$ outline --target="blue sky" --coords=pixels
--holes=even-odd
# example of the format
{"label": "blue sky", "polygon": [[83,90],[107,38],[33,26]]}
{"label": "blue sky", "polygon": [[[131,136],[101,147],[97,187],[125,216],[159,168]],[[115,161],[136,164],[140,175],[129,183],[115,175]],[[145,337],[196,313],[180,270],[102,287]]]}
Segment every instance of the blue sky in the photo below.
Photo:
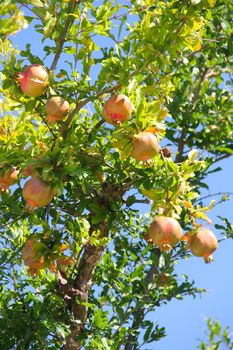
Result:
{"label": "blue sky", "polygon": [[[191,280],[195,280],[197,287],[202,287],[207,289],[208,293],[199,298],[186,297],[183,301],[174,300],[161,308],[157,309],[150,318],[158,321],[161,326],[165,326],[168,336],[160,341],[156,346],[147,346],[143,349],[174,350],[193,350],[198,343],[198,339],[204,339],[205,320],[208,316],[219,321],[225,328],[228,324],[233,332],[233,275],[232,271],[233,261],[233,240],[229,240],[221,243],[218,249],[214,254],[215,261],[207,266],[201,258],[194,258],[184,261],[180,261],[176,268],[177,273],[182,279],[182,274],[188,275]],[[203,190],[203,196],[209,193],[225,192],[233,192],[232,178],[233,162],[233,158],[229,158],[217,163],[223,168],[222,172],[216,173],[209,175],[207,182],[209,186],[209,192]],[[13,42],[20,49],[24,49],[27,42],[31,42],[32,46],[32,53],[37,55],[43,57],[41,49],[42,45],[39,34],[35,33],[31,28],[22,31],[12,38]],[[213,209],[209,215],[214,223],[218,222],[218,215],[229,218],[233,222],[233,205],[232,200],[220,205]],[[53,57],[50,57],[44,64],[50,66]]]}

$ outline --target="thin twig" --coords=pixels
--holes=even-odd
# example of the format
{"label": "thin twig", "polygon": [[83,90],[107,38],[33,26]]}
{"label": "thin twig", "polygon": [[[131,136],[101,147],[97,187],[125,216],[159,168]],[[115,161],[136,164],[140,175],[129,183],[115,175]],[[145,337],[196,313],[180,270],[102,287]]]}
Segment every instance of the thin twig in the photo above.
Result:
{"label": "thin twig", "polygon": [[55,70],[59,59],[62,52],[64,43],[65,43],[66,37],[67,32],[70,25],[74,20],[74,18],[69,14],[72,13],[75,9],[76,5],[81,1],[79,0],[72,0],[71,5],[70,3],[70,8],[68,11],[68,16],[66,22],[65,22],[63,31],[61,34],[60,39],[58,44],[58,48],[52,63],[50,68],[51,72]]}
{"label": "thin twig", "polygon": [[198,201],[203,201],[201,200],[206,199],[208,198],[217,196],[222,195],[222,196],[227,195],[225,196],[229,195],[233,195],[233,193],[231,192],[217,192],[219,193],[210,194],[205,196],[198,199]]}
{"label": "thin twig", "polygon": [[42,18],[35,12],[34,12],[32,8],[30,8],[27,4],[23,3],[22,3],[19,1],[20,4],[22,4],[22,6],[26,8],[36,16],[43,22]]}
{"label": "thin twig", "polygon": [[94,126],[89,133],[88,138],[88,140],[89,142],[94,131],[98,130],[104,123],[105,121],[106,120],[102,119],[98,121]]}
{"label": "thin twig", "polygon": [[36,109],[37,110],[39,115],[43,121],[44,123],[47,127],[51,134],[52,134],[54,141],[56,141],[57,137],[53,130],[52,129],[49,125],[46,120],[38,110]]}
{"label": "thin twig", "polygon": [[[191,102],[192,107],[193,106],[190,112],[188,113],[187,114],[191,116],[193,113],[196,107],[198,99],[199,99],[201,89],[205,81],[208,77],[208,68],[205,68],[200,78],[200,80],[193,95]],[[186,138],[188,131],[188,130],[187,126],[182,129],[182,131],[179,140],[177,154],[175,159],[175,163],[178,163],[182,161],[184,149],[186,142]]]}
{"label": "thin twig", "polygon": [[233,156],[233,154],[225,154],[223,155],[218,157],[214,159],[212,163],[215,163],[230,157]]}

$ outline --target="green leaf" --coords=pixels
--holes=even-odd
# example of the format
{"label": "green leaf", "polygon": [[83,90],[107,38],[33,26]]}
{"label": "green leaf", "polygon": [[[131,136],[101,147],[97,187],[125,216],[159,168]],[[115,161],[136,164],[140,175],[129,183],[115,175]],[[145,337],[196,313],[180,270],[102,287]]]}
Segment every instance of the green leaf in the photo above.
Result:
{"label": "green leaf", "polygon": [[194,149],[195,150],[191,150],[188,154],[188,158],[190,162],[194,161],[198,154],[198,150]]}
{"label": "green leaf", "polygon": [[108,326],[107,312],[103,312],[100,308],[99,310],[96,310],[94,316],[94,323],[97,328],[104,329]]}
{"label": "green leaf", "polygon": [[51,34],[53,31],[56,24],[56,20],[57,21],[56,17],[53,17],[49,19],[46,24],[44,28],[44,37],[46,38],[50,36],[51,36]]}
{"label": "green leaf", "polygon": [[216,0],[208,0],[208,4],[209,3],[211,7],[214,7],[216,3]]}

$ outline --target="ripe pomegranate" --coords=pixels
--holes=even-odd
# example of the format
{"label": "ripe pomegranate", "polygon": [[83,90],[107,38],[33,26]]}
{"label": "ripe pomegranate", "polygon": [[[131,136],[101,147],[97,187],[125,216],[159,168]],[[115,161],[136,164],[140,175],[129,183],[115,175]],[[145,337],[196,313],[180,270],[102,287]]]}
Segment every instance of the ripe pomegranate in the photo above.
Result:
{"label": "ripe pomegranate", "polygon": [[103,110],[103,115],[106,121],[114,125],[118,124],[124,121],[128,120],[132,112],[133,107],[132,103],[129,98],[125,95],[121,94],[117,95],[113,95],[108,99],[104,105]]}
{"label": "ripe pomegranate", "polygon": [[174,218],[162,216],[154,219],[154,220],[149,228],[148,232],[145,238],[149,243],[153,243],[157,245],[160,249],[162,251],[170,251],[175,244],[181,239],[182,235],[182,230],[180,224]]}
{"label": "ripe pomegranate", "polygon": [[54,122],[64,119],[65,115],[69,112],[69,103],[63,98],[59,96],[52,96],[47,102],[45,107],[47,115],[47,119],[48,121],[53,123]]}
{"label": "ripe pomegranate", "polygon": [[0,190],[6,191],[4,190],[6,190],[12,185],[16,183],[18,179],[18,170],[14,167],[13,166],[11,170],[7,170],[3,175],[0,175]]}
{"label": "ripe pomegranate", "polygon": [[158,154],[160,150],[160,147],[156,136],[149,132],[144,131],[134,136],[132,141],[133,147],[131,154],[131,156],[137,160],[142,161],[147,161],[151,160],[154,156]]}
{"label": "ripe pomegranate", "polygon": [[33,97],[37,97],[43,94],[48,84],[48,74],[45,68],[42,66],[38,64],[33,64],[26,68],[23,73],[18,73],[16,77],[16,80],[20,83],[20,87],[23,92],[28,96]]}
{"label": "ripe pomegranate", "polygon": [[45,259],[44,254],[46,250],[46,246],[42,243],[38,241],[34,238],[27,240],[22,252],[22,258],[23,256],[24,264],[29,268],[28,272],[31,274],[36,274],[39,270],[44,268],[45,266]]}
{"label": "ripe pomegranate", "polygon": [[27,181],[24,186],[22,194],[30,209],[32,210],[37,207],[42,207],[48,205],[52,200],[55,193],[55,192],[50,185],[38,177],[33,177]]}
{"label": "ripe pomegranate", "polygon": [[193,255],[197,256],[198,257],[203,257],[206,263],[209,263],[214,260],[211,254],[216,250],[218,246],[218,242],[216,237],[212,231],[208,229],[202,228],[200,229],[199,229],[195,235],[191,237],[190,242],[190,249]]}

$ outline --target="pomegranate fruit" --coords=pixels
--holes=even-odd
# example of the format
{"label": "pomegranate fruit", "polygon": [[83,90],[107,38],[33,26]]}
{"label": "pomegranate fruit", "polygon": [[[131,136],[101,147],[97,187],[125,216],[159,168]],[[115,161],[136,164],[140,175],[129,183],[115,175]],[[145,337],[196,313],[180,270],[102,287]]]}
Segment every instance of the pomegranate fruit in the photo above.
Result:
{"label": "pomegranate fruit", "polygon": [[63,98],[59,96],[52,96],[47,102],[45,107],[47,115],[47,119],[48,121],[53,123],[54,122],[64,119],[65,115],[69,112],[69,103]]}
{"label": "pomegranate fruit", "polygon": [[137,160],[142,161],[147,161],[151,160],[154,156],[158,154],[160,150],[160,147],[156,136],[149,132],[143,131],[145,132],[141,132],[137,135],[134,135],[132,142],[133,146],[133,148],[131,152],[131,156]]}
{"label": "pomegranate fruit", "polygon": [[33,177],[26,182],[23,188],[23,192],[22,193],[25,200],[30,209],[32,210],[37,207],[42,207],[48,205],[52,200],[55,193],[55,192],[50,185],[38,177]]}
{"label": "pomegranate fruit", "polygon": [[43,255],[46,250],[46,246],[43,243],[39,242],[34,238],[27,240],[22,252],[22,258],[23,256],[24,264],[29,267],[28,272],[31,274],[36,274],[39,270],[44,268],[45,266],[45,260],[44,255]]}
{"label": "pomegranate fruit", "polygon": [[12,185],[16,183],[18,179],[18,171],[14,166],[11,170],[7,170],[2,176],[0,174],[0,190],[6,191],[4,190],[6,190]]}
{"label": "pomegranate fruit", "polygon": [[115,125],[127,120],[128,120],[132,112],[133,107],[132,103],[129,98],[125,95],[121,94],[117,95],[113,95],[108,99],[104,105],[103,110],[103,115],[105,120],[111,124]]}
{"label": "pomegranate fruit", "polygon": [[216,250],[218,246],[218,242],[216,237],[212,231],[208,229],[202,228],[197,231],[197,233],[190,238],[190,244],[189,244],[192,254],[198,257],[203,257],[206,263],[211,263],[209,262],[213,261],[212,253]]}
{"label": "pomegranate fruit", "polygon": [[15,79],[19,82],[22,92],[28,96],[32,97],[36,97],[41,96],[44,92],[48,84],[48,74],[45,68],[42,66],[38,64],[33,64],[26,68],[23,73],[18,73]]}
{"label": "pomegranate fruit", "polygon": [[175,244],[182,238],[182,230],[180,225],[176,219],[169,217],[162,216],[154,219],[154,220],[149,228],[148,232],[145,238],[149,243],[153,243],[159,247],[161,251],[170,251]]}

